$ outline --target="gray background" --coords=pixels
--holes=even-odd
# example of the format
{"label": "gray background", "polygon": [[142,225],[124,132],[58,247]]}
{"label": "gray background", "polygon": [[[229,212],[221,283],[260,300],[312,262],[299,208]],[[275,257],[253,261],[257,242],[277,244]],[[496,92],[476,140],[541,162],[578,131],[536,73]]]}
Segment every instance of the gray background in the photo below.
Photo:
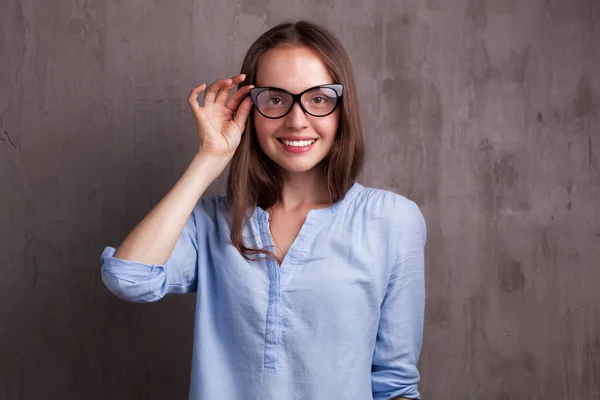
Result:
{"label": "gray background", "polygon": [[[421,363],[423,399],[600,399],[600,106],[600,0],[564,0],[280,1],[79,1],[0,0],[0,399],[185,399],[188,394],[195,296],[172,296],[148,306],[123,302],[107,291],[100,278],[100,255],[105,245],[116,246],[176,182],[190,162],[198,144],[193,119],[186,101],[192,86],[238,73],[246,48],[262,32],[287,18],[305,18],[329,26],[342,41],[353,61],[366,128],[368,157],[361,184],[397,191],[418,202],[428,222],[426,323]],[[224,174],[208,191],[224,193]]]}

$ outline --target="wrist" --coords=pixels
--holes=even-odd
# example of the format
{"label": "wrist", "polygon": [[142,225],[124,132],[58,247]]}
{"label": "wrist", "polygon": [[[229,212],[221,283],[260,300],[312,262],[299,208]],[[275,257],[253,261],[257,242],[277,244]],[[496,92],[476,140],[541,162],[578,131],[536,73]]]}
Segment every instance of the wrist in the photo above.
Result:
{"label": "wrist", "polygon": [[225,169],[231,158],[232,157],[219,156],[202,152],[197,152],[192,161],[192,165],[196,168],[204,173],[209,175],[216,179],[223,171]]}

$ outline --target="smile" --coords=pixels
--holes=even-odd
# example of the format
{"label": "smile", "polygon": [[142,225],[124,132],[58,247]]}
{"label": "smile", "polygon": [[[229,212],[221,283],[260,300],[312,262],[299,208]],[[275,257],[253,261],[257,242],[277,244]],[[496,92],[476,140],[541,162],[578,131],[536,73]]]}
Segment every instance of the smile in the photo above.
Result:
{"label": "smile", "polygon": [[282,144],[284,149],[291,152],[297,153],[309,151],[314,145],[317,140],[318,139],[308,140],[292,141],[280,139],[277,140]]}

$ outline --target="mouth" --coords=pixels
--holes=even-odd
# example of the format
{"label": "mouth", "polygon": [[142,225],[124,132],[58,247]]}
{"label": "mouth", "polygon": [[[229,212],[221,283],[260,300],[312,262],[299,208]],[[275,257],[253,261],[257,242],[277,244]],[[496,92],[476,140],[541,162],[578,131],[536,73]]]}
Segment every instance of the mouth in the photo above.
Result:
{"label": "mouth", "polygon": [[303,140],[295,141],[285,140],[280,138],[276,138],[282,145],[284,149],[290,152],[297,153],[301,153],[309,151],[319,139]]}

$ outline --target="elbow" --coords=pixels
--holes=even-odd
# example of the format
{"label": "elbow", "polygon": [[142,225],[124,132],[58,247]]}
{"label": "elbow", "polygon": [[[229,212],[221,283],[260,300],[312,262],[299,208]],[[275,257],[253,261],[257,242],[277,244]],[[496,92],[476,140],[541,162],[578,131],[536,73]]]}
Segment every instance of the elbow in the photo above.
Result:
{"label": "elbow", "polygon": [[420,376],[415,366],[407,366],[400,368],[393,369],[374,365],[372,373],[373,396],[375,400],[387,400],[399,398],[416,399],[420,399],[420,394],[418,388],[418,383],[420,380]]}
{"label": "elbow", "polygon": [[101,273],[103,282],[110,292],[119,298],[125,301],[139,303],[143,303],[156,301],[164,297],[166,292],[165,287],[166,285],[164,273],[158,275],[152,278],[145,280],[134,280],[103,268]]}
{"label": "elbow", "polygon": [[151,302],[161,299],[166,293],[167,286],[165,268],[161,265],[147,264],[129,260],[124,260],[114,257],[116,249],[108,245],[103,252],[101,258],[101,276],[104,283],[108,290],[121,299],[130,302]]}
{"label": "elbow", "polygon": [[402,387],[398,387],[394,389],[391,389],[378,392],[373,392],[373,396],[374,400],[390,400],[405,399],[416,400],[420,399],[420,395],[416,384],[414,385],[409,385]]}

